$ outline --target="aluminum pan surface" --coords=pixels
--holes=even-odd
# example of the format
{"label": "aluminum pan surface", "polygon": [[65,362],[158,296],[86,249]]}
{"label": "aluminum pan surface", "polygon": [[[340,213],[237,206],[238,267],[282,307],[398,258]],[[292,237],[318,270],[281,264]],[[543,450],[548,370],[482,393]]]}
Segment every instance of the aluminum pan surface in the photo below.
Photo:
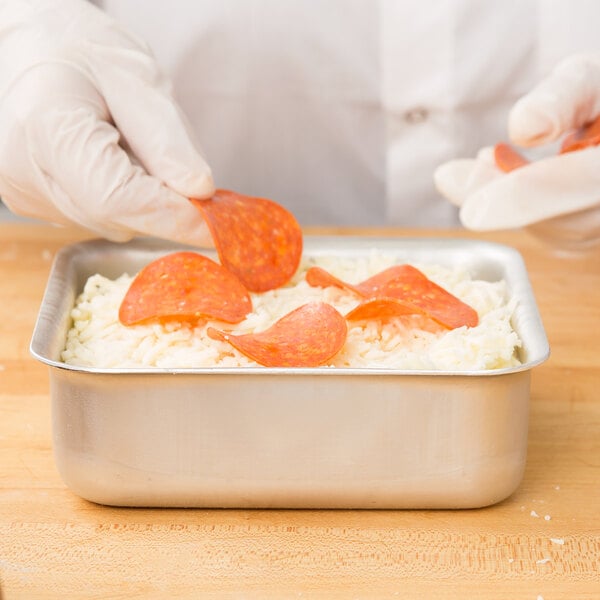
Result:
{"label": "aluminum pan surface", "polygon": [[521,365],[505,369],[479,371],[405,370],[357,368],[269,368],[265,367],[164,369],[158,368],[98,369],[68,365],[60,360],[70,322],[70,311],[89,276],[98,273],[113,279],[126,272],[133,275],[146,264],[164,254],[182,249],[193,249],[217,260],[215,250],[193,248],[159,240],[142,238],[123,244],[112,243],[104,240],[92,240],[66,246],[57,253],[50,274],[31,342],[31,352],[34,357],[52,367],[88,373],[126,373],[171,374],[178,373],[248,374],[337,375],[370,375],[377,374],[438,376],[443,375],[470,376],[493,376],[527,370],[545,361],[549,355],[549,345],[522,257],[516,250],[504,245],[482,241],[453,238],[410,238],[334,236],[304,236],[304,256],[338,256],[342,258],[362,257],[374,250],[393,255],[398,262],[415,262],[435,264],[448,267],[462,266],[475,278],[489,281],[506,280],[511,294],[519,300],[513,318],[513,326],[524,344],[520,352]]}

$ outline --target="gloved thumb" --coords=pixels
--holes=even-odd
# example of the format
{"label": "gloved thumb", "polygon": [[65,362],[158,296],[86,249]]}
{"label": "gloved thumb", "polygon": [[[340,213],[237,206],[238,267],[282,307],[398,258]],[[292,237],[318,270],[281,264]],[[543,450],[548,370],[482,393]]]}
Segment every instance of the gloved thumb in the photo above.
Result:
{"label": "gloved thumb", "polygon": [[460,216],[462,222],[467,228],[480,231],[528,226],[538,222],[598,207],[599,203],[600,177],[597,166],[600,162],[600,147],[594,147],[539,160],[501,176],[475,191],[467,197],[461,207]]}
{"label": "gloved thumb", "polygon": [[503,175],[495,165],[493,147],[483,147],[475,159],[455,159],[442,164],[434,172],[434,182],[436,189],[452,203],[458,207],[462,206],[468,196],[497,178]]}

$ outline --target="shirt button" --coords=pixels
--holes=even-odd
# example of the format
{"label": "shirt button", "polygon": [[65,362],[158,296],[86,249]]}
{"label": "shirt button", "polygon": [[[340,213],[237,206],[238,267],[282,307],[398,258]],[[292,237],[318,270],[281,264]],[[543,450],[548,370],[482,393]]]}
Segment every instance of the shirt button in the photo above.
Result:
{"label": "shirt button", "polygon": [[429,114],[428,110],[423,107],[416,107],[408,110],[404,113],[404,119],[407,123],[412,124],[416,124],[424,122],[428,118]]}

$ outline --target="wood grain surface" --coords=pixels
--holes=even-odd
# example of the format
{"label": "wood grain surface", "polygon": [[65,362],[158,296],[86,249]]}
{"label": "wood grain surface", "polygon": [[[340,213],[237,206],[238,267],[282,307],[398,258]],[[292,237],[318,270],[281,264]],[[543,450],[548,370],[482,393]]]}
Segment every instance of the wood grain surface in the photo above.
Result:
{"label": "wood grain surface", "polygon": [[461,231],[314,229],[309,233],[474,237],[505,243],[517,248],[524,257],[551,346],[551,359],[533,371],[528,462],[523,482],[515,494],[497,506],[463,511],[318,511],[158,509],[124,509],[99,506],[78,498],[63,485],[54,465],[51,443],[47,368],[29,356],[29,343],[53,256],[62,246],[91,236],[81,231],[34,224],[0,224],[0,583],[2,600],[133,598],[409,598],[517,600],[598,600],[600,591],[600,250],[572,256],[559,255],[526,233],[515,232],[481,236]]}

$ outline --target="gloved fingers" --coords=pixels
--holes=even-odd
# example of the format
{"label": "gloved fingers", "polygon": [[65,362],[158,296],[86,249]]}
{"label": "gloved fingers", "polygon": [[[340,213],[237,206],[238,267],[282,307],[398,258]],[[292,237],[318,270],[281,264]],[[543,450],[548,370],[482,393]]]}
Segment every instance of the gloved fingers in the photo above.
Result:
{"label": "gloved fingers", "polygon": [[152,56],[145,52],[120,46],[106,46],[98,44],[90,44],[88,60],[96,83],[108,106],[113,120],[125,139],[128,146],[147,172],[165,183],[175,191],[186,197],[207,198],[213,195],[215,190],[210,167],[204,159],[185,116],[171,94],[169,81],[164,78]]}
{"label": "gloved fingers", "polygon": [[600,58],[590,55],[577,55],[568,58],[558,64],[551,74],[526,95],[516,102],[509,114],[508,125],[510,139],[513,143],[525,147],[539,145],[556,140],[559,136],[572,129],[576,129],[595,118],[600,112]]}
{"label": "gloved fingers", "polygon": [[202,246],[212,246],[213,242],[207,227],[199,212],[189,201],[131,162],[130,158],[119,144],[119,133],[111,124],[98,117],[97,112],[89,106],[80,104],[72,106],[58,105],[41,112],[28,122],[26,128],[27,144],[37,169],[44,195],[51,198],[60,211],[73,221],[113,241],[125,241],[137,233]]}
{"label": "gloved fingers", "polygon": [[600,147],[593,147],[581,151],[560,155],[537,161],[497,178],[469,195],[460,209],[460,219],[467,228],[479,231],[523,227],[548,219],[581,211],[600,204]]}
{"label": "gloved fingers", "polygon": [[[123,240],[140,233],[202,245],[213,245],[205,223],[186,197],[206,197],[212,195],[214,188],[209,167],[195,147],[185,121],[171,95],[168,82],[162,77],[147,45],[121,27],[107,15],[83,0],[37,1],[0,3],[0,47],[8,60],[0,72],[0,189],[16,212],[32,214],[55,221],[74,221],[110,239]],[[123,130],[121,136],[111,124]]]}
{"label": "gloved fingers", "polygon": [[15,214],[26,217],[40,219],[51,222],[55,224],[68,225],[73,223],[72,219],[67,218],[52,202],[50,199],[44,197],[30,189],[26,189],[19,184],[7,175],[0,173],[0,198],[5,205]]}
{"label": "gloved fingers", "polygon": [[500,171],[495,165],[492,147],[485,147],[480,150],[476,159],[455,159],[441,165],[434,171],[434,183],[438,191],[453,204],[460,207],[469,195],[502,175]]}

